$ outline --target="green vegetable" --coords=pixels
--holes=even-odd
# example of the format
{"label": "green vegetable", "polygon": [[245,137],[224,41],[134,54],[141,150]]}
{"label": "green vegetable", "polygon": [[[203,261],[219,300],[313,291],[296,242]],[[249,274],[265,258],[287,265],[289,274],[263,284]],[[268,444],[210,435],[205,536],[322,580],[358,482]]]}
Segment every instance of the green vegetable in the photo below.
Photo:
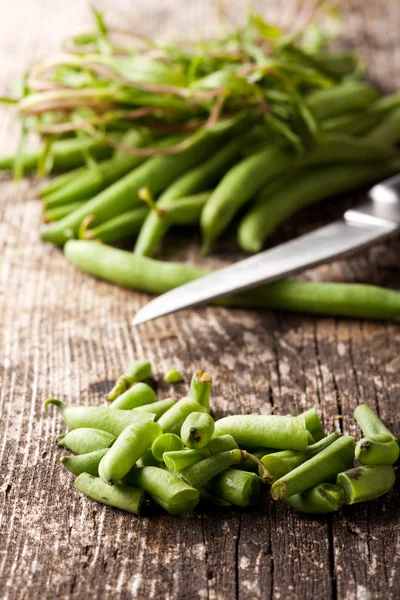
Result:
{"label": "green vegetable", "polygon": [[110,407],[112,409],[116,409],[129,410],[150,404],[155,403],[157,398],[153,389],[145,383],[140,382],[134,384],[128,389],[116,398],[112,403]]}
{"label": "green vegetable", "polygon": [[137,410],[148,412],[154,414],[155,421],[158,421],[163,414],[165,413],[176,404],[176,400],[172,398],[168,398],[161,400],[148,404],[140,406]]}
{"label": "green vegetable", "polygon": [[394,469],[388,465],[369,465],[354,468],[338,474],[336,483],[343,488],[345,496],[345,504],[352,504],[360,502],[373,500],[387,493],[393,487],[396,477]]}
{"label": "green vegetable", "polygon": [[244,508],[257,502],[260,496],[261,482],[260,478],[256,474],[229,468],[212,478],[207,484],[207,490],[213,495],[231,504]]}
{"label": "green vegetable", "polygon": [[134,423],[127,426],[118,437],[114,444],[101,460],[99,467],[99,474],[101,479],[105,482],[112,485],[121,480],[150,446],[153,442],[162,432],[161,427],[156,423],[149,421],[150,422]]}
{"label": "green vegetable", "polygon": [[229,467],[233,464],[243,462],[248,456],[246,452],[239,449],[232,450],[221,452],[208,457],[180,471],[181,477],[187,481],[192,486],[198,489],[204,486],[209,480]]}
{"label": "green vegetable", "polygon": [[101,460],[107,452],[109,448],[105,448],[100,450],[90,452],[86,454],[82,454],[75,456],[63,456],[59,461],[71,472],[77,476],[82,473],[86,473],[96,477],[98,476],[98,468]]}
{"label": "green vegetable", "polygon": [[360,463],[368,465],[384,464],[390,465],[396,462],[399,457],[400,451],[398,440],[383,423],[370,407],[364,404],[360,404],[354,411],[354,417],[361,428],[365,437],[358,442],[356,446],[355,456]]}
{"label": "green vegetable", "polygon": [[[51,164],[51,171],[54,172],[73,169],[82,165],[85,163],[85,152],[89,152],[92,157],[96,159],[101,159],[111,156],[113,150],[110,146],[89,137],[84,138],[79,137],[75,138],[60,140],[52,143],[49,157]],[[34,149],[24,151],[20,157],[23,163],[24,172],[31,172],[37,169],[44,149],[39,147]],[[15,156],[5,156],[0,158],[0,170],[12,170],[14,165]]]}
{"label": "green vegetable", "polygon": [[200,412],[193,412],[187,416],[181,427],[180,435],[184,444],[189,448],[194,449],[202,448],[208,444],[214,432],[215,426],[213,418],[209,414]]}
{"label": "green vegetable", "polygon": [[[333,315],[360,318],[388,319],[400,316],[400,293],[396,291],[363,284],[321,283],[297,281],[279,281],[233,297],[225,298],[217,303],[230,307],[234,306],[283,310],[324,315]],[[70,240],[65,247],[65,255],[70,262],[82,270],[95,276],[128,288],[158,294],[162,293],[200,277],[207,272],[199,268],[177,263],[159,261],[145,257],[139,257],[127,252],[99,244],[95,242]]]}
{"label": "green vegetable", "polygon": [[108,243],[115,242],[138,233],[149,211],[148,207],[141,206],[118,215],[91,229],[87,228],[83,233],[83,238],[98,240],[104,243]]}
{"label": "green vegetable", "polygon": [[121,377],[117,381],[113,388],[107,396],[108,400],[112,401],[128,389],[135,383],[139,382],[147,378],[151,375],[151,363],[148,361],[136,361],[129,366]]}
{"label": "green vegetable", "polygon": [[156,467],[149,466],[141,468],[133,469],[125,479],[127,484],[141,487],[149,494],[152,499],[169,513],[173,515],[180,515],[190,511],[197,505],[200,499],[200,495],[199,491],[190,486],[177,477],[173,474],[163,469]]}
{"label": "green vegetable", "polygon": [[58,175],[50,180],[40,187],[39,192],[39,196],[45,199],[49,196],[54,192],[73,180],[82,173],[86,172],[87,168],[86,166],[82,166],[62,174]]}
{"label": "green vegetable", "polygon": [[102,480],[87,473],[82,473],[77,478],[75,482],[75,487],[89,497],[98,502],[135,514],[140,514],[145,497],[143,490],[131,488],[120,482],[113,486],[106,484]]}
{"label": "green vegetable", "polygon": [[177,370],[173,369],[175,370],[172,370],[167,373],[166,374],[163,379],[165,382],[175,384],[173,383],[178,383],[183,381],[183,377],[181,373]]}
{"label": "green vegetable", "polygon": [[315,442],[318,442],[323,439],[326,435],[321,421],[318,415],[317,415],[315,407],[301,413],[300,413],[299,417],[304,418],[307,430],[310,432]]}
{"label": "green vegetable", "polygon": [[44,222],[50,222],[57,221],[63,218],[68,215],[75,210],[84,205],[84,201],[80,201],[76,202],[72,202],[66,205],[62,205],[57,207],[51,208],[46,209],[43,215]]}
{"label": "green vegetable", "polygon": [[108,432],[117,437],[128,425],[145,421],[153,421],[155,417],[152,413],[139,409],[129,411],[99,407],[75,406],[68,407],[59,400],[55,399],[47,399],[43,406],[44,410],[50,405],[55,405],[61,409],[64,421],[71,429],[88,428],[100,429]]}
{"label": "green vegetable", "polygon": [[317,169],[313,168],[299,172],[295,171],[290,179],[286,177],[281,180],[267,184],[258,194],[255,204],[243,218],[240,223],[238,231],[238,242],[242,249],[248,252],[260,252],[267,238],[275,231],[277,227],[291,216],[309,205],[322,200],[380,180],[398,171],[400,166],[398,161],[377,162],[374,164],[349,164],[331,165]]}
{"label": "green vegetable", "polygon": [[270,453],[262,457],[261,461],[269,472],[273,480],[276,481],[323,450],[328,447],[334,442],[341,437],[341,434],[336,433],[332,433],[313,445],[308,446],[307,450],[302,452],[298,452],[291,450],[285,450],[278,452]]}
{"label": "green vegetable", "polygon": [[300,512],[311,514],[324,514],[337,511],[341,508],[344,503],[344,492],[341,486],[328,483],[320,483],[314,487],[299,494],[293,495],[286,499],[286,503],[292,508]]}
{"label": "green vegetable", "polygon": [[266,447],[280,449],[291,449],[301,451],[306,451],[308,446],[307,437],[307,431],[304,418],[298,417],[295,418],[291,417],[264,415],[233,415],[221,419],[215,422],[215,429],[214,436],[219,436],[224,434],[228,434],[232,435],[239,446],[248,447]]}
{"label": "green vegetable", "polygon": [[334,479],[338,473],[352,466],[354,458],[354,441],[352,437],[348,436],[343,436],[331,444],[326,448],[275,482],[272,486],[271,491],[271,495],[274,500],[285,499],[289,497],[303,492],[317,485]]}
{"label": "green vegetable", "polygon": [[239,448],[232,435],[224,435],[211,439],[206,447],[199,449],[189,449],[165,452],[163,456],[163,460],[169,469],[175,472],[179,472],[188,467],[205,458],[214,454]]}
{"label": "green vegetable", "polygon": [[169,433],[164,433],[155,439],[152,444],[151,449],[153,455],[156,460],[163,463],[163,456],[165,452],[179,451],[184,449],[184,444],[181,438],[175,434]]}
{"label": "green vegetable", "polygon": [[115,436],[105,431],[98,429],[82,427],[71,431],[58,437],[57,442],[58,446],[68,449],[76,454],[84,454],[110,447],[115,440]]}
{"label": "green vegetable", "polygon": [[379,97],[379,91],[366,82],[358,81],[349,81],[331,88],[318,90],[308,96],[307,101],[314,112],[319,119],[326,119],[334,117],[353,110],[362,109],[370,104]]}
{"label": "green vegetable", "polygon": [[158,419],[158,422],[164,433],[173,433],[179,435],[183,423],[188,415],[193,412],[207,412],[207,409],[202,406],[192,398],[188,397],[187,398],[183,398],[177,402]]}
{"label": "green vegetable", "polygon": [[197,402],[203,406],[209,411],[210,407],[209,400],[211,390],[212,380],[211,376],[203,370],[199,370],[194,373],[191,381],[190,388],[190,394]]}

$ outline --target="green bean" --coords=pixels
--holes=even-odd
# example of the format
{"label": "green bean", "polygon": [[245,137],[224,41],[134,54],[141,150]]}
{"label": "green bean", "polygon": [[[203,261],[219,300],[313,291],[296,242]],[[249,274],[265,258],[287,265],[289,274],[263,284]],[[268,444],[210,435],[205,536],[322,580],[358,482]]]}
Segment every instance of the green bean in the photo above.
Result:
{"label": "green bean", "polygon": [[[203,191],[213,185],[223,173],[242,149],[243,143],[241,135],[228,143],[211,155],[207,161],[186,173],[169,186],[157,201],[157,208],[171,210],[178,199]],[[163,220],[160,220],[154,212],[149,214],[143,226],[136,243],[134,251],[136,255],[145,256],[151,256],[155,248],[165,234],[168,229],[169,224]]]}
{"label": "green bean", "polygon": [[327,89],[323,89],[312,92],[306,100],[319,120],[328,119],[340,115],[347,111],[363,109],[379,97],[379,91],[366,82],[358,81],[350,81]]}
{"label": "green bean", "polygon": [[347,135],[361,135],[368,134],[369,130],[379,125],[390,113],[394,109],[398,108],[400,104],[400,94],[397,93],[392,95],[380,98],[373,103],[366,111],[346,114],[323,122],[323,129],[327,132],[341,132]]}
{"label": "green bean", "polygon": [[62,246],[67,240],[77,235],[81,223],[85,217],[92,216],[96,227],[100,224],[140,204],[141,200],[138,195],[140,189],[147,186],[154,196],[167,187],[173,181],[183,173],[201,161],[210,151],[215,144],[215,136],[204,133],[197,143],[181,153],[168,156],[154,156],[97,195],[83,206],[49,228],[42,232],[42,239]]}
{"label": "green bean", "polygon": [[259,499],[261,487],[261,480],[256,474],[229,468],[214,477],[207,483],[207,489],[215,496],[229,503],[243,508],[256,503]]}
{"label": "green bean", "polygon": [[398,143],[400,139],[400,108],[397,108],[387,114],[389,115],[379,123],[367,134],[366,138],[369,143],[375,143],[390,146],[392,146]]}
{"label": "green bean", "polygon": [[149,209],[145,206],[141,206],[128,211],[127,211],[108,220],[92,229],[86,229],[84,233],[84,238],[98,240],[105,243],[111,243],[137,234],[139,231],[149,211]]}
{"label": "green bean", "polygon": [[316,455],[294,469],[273,484],[271,490],[271,495],[274,500],[285,499],[293,495],[301,493],[319,484],[334,479],[338,473],[352,466],[354,458],[354,441],[352,437],[348,436],[343,436]]}
{"label": "green bean", "polygon": [[346,504],[352,504],[360,502],[373,500],[387,493],[393,487],[396,477],[394,469],[388,465],[367,465],[365,466],[357,467],[338,474],[336,483],[342,487],[344,491]]}
{"label": "green bean", "polygon": [[[385,436],[376,436],[374,437],[361,439],[356,445],[355,454],[356,459],[362,464],[367,465],[377,465],[381,464],[390,465],[394,464],[398,459],[400,454],[400,450],[398,442]],[[384,438],[382,442],[379,438],[380,437]]]}
{"label": "green bean", "polygon": [[[245,459],[247,460],[242,463],[237,464],[232,467],[234,469],[241,470],[254,473],[259,473],[260,469],[259,465],[255,461],[250,459]],[[261,460],[265,456],[272,453],[276,453],[278,451],[275,449],[267,449],[263,448],[252,451],[253,455]],[[291,450],[287,452],[292,452]]]}
{"label": "green bean", "polygon": [[192,412],[184,421],[181,428],[180,435],[185,446],[191,449],[197,449],[205,447],[209,442],[213,434],[215,427],[214,420],[209,414],[200,412]]}
{"label": "green bean", "polygon": [[120,395],[113,401],[110,407],[112,409],[116,409],[129,410],[153,403],[157,400],[156,395],[153,389],[148,385],[142,382],[140,382],[135,384]]}
{"label": "green bean", "polygon": [[86,473],[82,473],[77,478],[75,482],[75,487],[89,497],[98,502],[135,514],[140,514],[145,497],[143,490],[133,488],[129,487],[122,483],[118,483],[114,486],[110,486],[104,482],[99,478]]}
{"label": "green bean", "polygon": [[[131,154],[118,152],[113,157],[106,161],[103,161],[94,167],[90,167],[81,173],[78,173],[74,179],[66,183],[60,188],[52,193],[45,202],[48,208],[72,203],[84,199],[91,198],[144,162],[145,158],[143,157]],[[140,146],[145,144],[149,136],[145,131],[129,130],[121,140],[124,145],[129,146]]]}
{"label": "green bean", "polygon": [[[230,307],[240,307],[282,310],[323,315],[333,315],[360,318],[387,319],[400,317],[400,293],[396,291],[363,284],[322,283],[286,280],[272,283],[232,297],[217,301],[217,304]],[[127,288],[150,293],[160,294],[200,277],[207,272],[199,268],[177,263],[158,261],[150,258],[136,256],[131,253],[93,242],[70,240],[65,247],[65,255],[70,262],[82,270],[92,275]]]}
{"label": "green bean", "polygon": [[324,514],[337,511],[341,508],[344,503],[344,493],[342,487],[334,484],[326,483],[321,483],[316,486],[299,494],[293,495],[286,499],[286,503],[292,508],[300,512],[308,514]]}
{"label": "green bean", "polygon": [[334,442],[342,436],[338,433],[333,433],[318,442],[308,447],[307,451],[299,452],[291,450],[285,450],[278,452],[267,454],[260,459],[267,469],[271,476],[273,481],[276,481],[323,450],[328,447]]}
{"label": "green bean", "polygon": [[291,179],[284,179],[266,186],[259,192],[254,205],[241,221],[238,230],[238,242],[242,249],[248,252],[257,252],[261,250],[267,238],[275,231],[277,227],[291,216],[311,204],[358,187],[372,183],[388,176],[399,170],[399,161],[391,163],[330,165],[327,167],[296,172]]}
{"label": "green bean", "polygon": [[183,442],[180,437],[174,434],[170,433],[164,433],[155,439],[152,445],[151,450],[154,457],[158,462],[163,462],[163,456],[165,452],[178,451],[183,450],[184,446]]}
{"label": "green bean", "polygon": [[209,411],[210,407],[209,398],[211,390],[212,380],[211,376],[203,370],[197,370],[194,374],[191,381],[190,388],[190,394],[197,402],[203,406]]}
{"label": "green bean", "polygon": [[101,460],[108,450],[108,447],[100,450],[90,452],[90,453],[73,456],[63,456],[60,461],[70,472],[77,476],[83,473],[87,473],[96,477],[98,476],[98,468]]}
{"label": "green bean", "polygon": [[161,465],[161,461],[158,461],[153,455],[151,448],[148,448],[140,458],[136,461],[135,468],[147,466],[155,466],[160,467]]}
{"label": "green bean", "polygon": [[313,407],[304,412],[297,415],[305,419],[306,428],[311,434],[315,442],[318,442],[323,439],[326,435],[321,421],[316,411],[315,407]]}
{"label": "green bean", "polygon": [[152,413],[157,422],[164,413],[165,413],[176,404],[176,400],[172,398],[165,398],[167,399],[160,400],[147,405],[140,406],[137,410],[139,410]]}
{"label": "green bean", "polygon": [[181,373],[177,370],[174,369],[165,374],[165,375],[163,379],[164,381],[165,382],[174,384],[175,383],[179,383],[183,381],[183,377]]}
{"label": "green bean", "polygon": [[157,423],[151,422],[134,423],[126,427],[102,459],[99,466],[99,474],[101,479],[105,482],[112,485],[121,480],[129,471],[137,461],[151,445],[154,440],[162,433],[161,427]]}
{"label": "green bean", "polygon": [[110,433],[117,437],[128,425],[145,421],[153,421],[155,417],[152,413],[139,409],[129,411],[99,407],[75,406],[68,407],[59,400],[55,399],[47,399],[42,408],[46,409],[48,405],[55,405],[61,409],[64,422],[68,425],[70,429],[76,429],[84,427],[99,429]]}
{"label": "green bean", "polygon": [[54,192],[73,180],[82,173],[87,172],[87,165],[72,170],[62,174],[58,175],[47,182],[39,189],[39,195],[41,198],[45,198],[49,196]]}
{"label": "green bean", "polygon": [[201,225],[204,240],[203,247],[207,252],[216,238],[226,229],[237,213],[265,184],[273,178],[298,168],[336,162],[368,162],[392,158],[394,154],[392,150],[349,137],[331,135],[324,144],[311,151],[296,156],[285,148],[278,145],[270,146],[249,156],[238,163],[225,175],[210,197],[202,212]]}
{"label": "green bean", "polygon": [[366,437],[373,437],[384,434],[390,439],[396,440],[397,439],[385,425],[373,410],[365,404],[359,404],[354,411],[354,417]]}
{"label": "green bean", "polygon": [[266,447],[280,449],[289,449],[303,451],[307,450],[308,445],[307,438],[307,431],[304,418],[298,417],[295,418],[291,417],[264,415],[233,415],[221,419],[215,422],[215,429],[214,436],[226,434],[231,434],[240,446]]}
{"label": "green bean", "polygon": [[197,505],[200,499],[200,495],[199,491],[190,486],[173,474],[164,469],[149,466],[147,467],[133,469],[128,475],[125,480],[129,485],[135,485],[140,487],[146,491],[154,501],[172,515],[180,515],[190,511]]}
{"label": "green bean", "polygon": [[102,430],[91,428],[86,428],[82,427],[71,431],[58,437],[57,445],[68,449],[76,454],[84,454],[110,447],[116,439],[114,435]]}
{"label": "green bean", "polygon": [[[103,143],[88,137],[83,139],[79,137],[66,139],[53,142],[50,152],[50,158],[52,165],[51,172],[61,171],[73,169],[82,165],[85,163],[85,152],[89,152],[92,157],[96,159],[100,159],[108,157],[112,155],[113,151],[112,147]],[[43,153],[43,147],[40,147],[24,151],[22,157],[24,172],[31,172],[37,169]],[[5,156],[0,158],[0,170],[12,170],[14,165],[15,156]]]}
{"label": "green bean", "polygon": [[169,469],[175,472],[179,472],[186,468],[191,466],[197,462],[216,453],[237,449],[238,447],[234,439],[231,435],[224,435],[211,439],[207,447],[199,449],[189,449],[166,452],[163,456],[163,460]]}
{"label": "green bean", "polygon": [[148,378],[151,374],[152,367],[150,361],[135,361],[129,366],[121,377],[117,381],[112,390],[108,393],[107,398],[109,401],[113,401],[120,395],[127,390],[134,384]]}
{"label": "green bean", "polygon": [[192,486],[198,489],[202,487],[211,479],[234,464],[242,462],[248,458],[248,452],[239,449],[235,449],[218,453],[203,459],[188,467],[180,471],[180,476]]}
{"label": "green bean", "polygon": [[75,210],[83,205],[86,201],[77,201],[79,202],[74,202],[64,205],[58,207],[50,208],[46,209],[43,215],[43,219],[46,223],[49,222],[53,222],[58,221],[68,215]]}
{"label": "green bean", "polygon": [[365,437],[358,442],[356,446],[356,457],[359,462],[367,465],[382,464],[391,465],[399,459],[400,450],[397,439],[383,423],[371,408],[364,404],[360,404],[354,411],[354,417],[361,428]]}
{"label": "green bean", "polygon": [[187,398],[183,398],[177,402],[158,419],[158,422],[164,433],[174,433],[179,435],[182,425],[188,415],[193,412],[207,412],[206,408],[202,406],[192,398],[188,397]]}

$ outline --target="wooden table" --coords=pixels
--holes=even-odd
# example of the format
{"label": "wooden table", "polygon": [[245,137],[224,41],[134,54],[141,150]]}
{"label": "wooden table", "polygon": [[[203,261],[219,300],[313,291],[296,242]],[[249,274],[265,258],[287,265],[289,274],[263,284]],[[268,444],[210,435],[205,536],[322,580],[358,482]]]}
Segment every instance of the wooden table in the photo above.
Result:
{"label": "wooden table", "polygon": [[[5,598],[94,598],[219,599],[358,599],[398,598],[400,581],[399,556],[399,491],[376,502],[346,508],[333,517],[316,519],[299,516],[281,504],[266,501],[251,510],[200,510],[179,519],[157,512],[139,519],[88,501],[74,490],[72,477],[57,463],[62,453],[53,443],[62,426],[59,414],[42,415],[41,404],[47,396],[57,396],[71,403],[98,404],[124,365],[135,358],[148,357],[154,362],[156,379],[172,366],[182,369],[187,381],[195,368],[205,367],[215,380],[213,404],[217,417],[230,412],[295,412],[317,404],[327,428],[358,434],[352,415],[356,404],[367,401],[399,435],[400,331],[399,324],[208,308],[188,311],[134,329],[130,323],[133,313],[149,298],[113,287],[77,272],[64,259],[61,251],[38,240],[41,212],[33,180],[26,180],[18,188],[3,174],[0,201],[0,312],[1,316],[0,457],[1,470],[0,595]],[[19,0],[4,7],[0,25],[2,92],[31,60],[55,51],[66,32],[81,30],[91,22],[87,6],[78,0],[60,2]],[[399,30],[400,12],[397,0],[352,0],[344,3],[344,45],[358,47],[368,60],[371,78],[387,89],[400,88]],[[167,37],[177,32],[188,34],[211,33],[216,29],[216,9],[212,0],[156,0],[108,3],[112,21],[141,32]],[[399,239],[375,246],[352,259],[307,272],[306,277],[314,279],[360,281],[399,287]],[[338,214],[356,197],[332,201],[329,207],[315,207],[280,230],[273,243],[308,230]],[[1,151],[8,151],[16,145],[17,125],[9,109],[0,110]],[[198,239],[188,252],[173,246],[171,237],[166,255],[196,260]],[[221,244],[213,264],[238,258],[228,245]],[[230,2],[236,20],[245,12],[245,2]],[[289,1],[274,3],[274,10],[288,10]],[[165,397],[171,390],[161,383],[159,393]],[[187,384],[178,387],[183,396]]]}

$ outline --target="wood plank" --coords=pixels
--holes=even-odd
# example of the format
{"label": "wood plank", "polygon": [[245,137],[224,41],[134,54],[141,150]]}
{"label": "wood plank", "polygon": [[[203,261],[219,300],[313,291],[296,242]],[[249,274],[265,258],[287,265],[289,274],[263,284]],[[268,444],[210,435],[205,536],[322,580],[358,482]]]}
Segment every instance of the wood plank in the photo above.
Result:
{"label": "wood plank", "polygon": [[[43,417],[40,405],[50,393],[72,403],[98,404],[123,365],[135,358],[149,357],[155,364],[157,382],[172,365],[182,370],[188,383],[193,370],[201,366],[210,371],[215,379],[214,402],[216,417],[232,412],[297,412],[315,403],[321,410],[326,427],[357,433],[351,413],[359,402],[368,402],[399,433],[398,412],[400,325],[386,324],[214,308],[185,311],[135,329],[129,324],[133,314],[147,299],[146,295],[130,293],[82,275],[67,264],[59,250],[38,241],[41,213],[32,180],[25,180],[17,190],[8,177],[1,174],[0,203],[0,465],[0,587],[5,598],[149,598],[230,600],[277,599],[395,599],[399,585],[399,491],[366,506],[349,507],[329,519],[306,518],[268,500],[249,510],[199,510],[178,520],[155,509],[140,519],[94,504],[73,489],[73,478],[57,464],[62,453],[53,443],[63,426],[56,410]],[[58,2],[22,0],[4,11],[0,23],[0,47],[4,58],[0,75],[2,91],[30,60],[57,50],[60,38],[91,23],[87,5],[77,0]],[[400,65],[397,40],[400,12],[397,0],[382,2],[352,0],[344,3],[345,19],[344,44],[358,47],[368,58],[371,77],[387,90],[400,87]],[[210,0],[192,0],[184,10],[178,0],[136,1],[134,11],[129,3],[119,0],[108,12],[115,23],[166,38],[177,33],[210,35],[217,30],[216,5]],[[337,262],[304,274],[310,279],[364,281],[400,288],[398,261],[400,242],[395,240],[375,247],[350,260]],[[357,198],[353,196],[309,210],[283,227],[272,239],[271,243],[297,235],[331,219]],[[16,142],[18,129],[8,109],[0,109],[0,150],[4,152]],[[172,236],[164,255],[201,262],[197,240],[177,249]],[[219,265],[241,257],[229,242],[222,243],[210,264]],[[290,18],[292,2],[257,3],[255,8]],[[187,387],[159,384],[159,395],[184,394]],[[237,23],[245,13],[245,3],[236,0],[229,5]]]}

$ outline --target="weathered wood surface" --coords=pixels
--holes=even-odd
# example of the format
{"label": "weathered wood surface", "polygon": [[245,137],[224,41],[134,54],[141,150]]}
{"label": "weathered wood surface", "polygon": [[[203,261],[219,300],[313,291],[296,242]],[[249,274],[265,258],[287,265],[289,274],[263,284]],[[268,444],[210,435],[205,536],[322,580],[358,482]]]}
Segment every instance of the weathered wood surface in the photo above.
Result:
{"label": "weathered wood surface", "polygon": [[[351,413],[358,402],[368,402],[399,433],[400,325],[208,308],[178,314],[134,330],[129,323],[135,310],[148,299],[144,295],[130,293],[82,275],[65,262],[60,251],[37,240],[42,212],[30,180],[17,189],[5,176],[0,189],[0,313],[1,317],[0,404],[0,596],[12,600],[18,598],[206,598],[223,600],[269,598],[366,600],[399,597],[399,491],[371,504],[347,508],[331,518],[314,519],[297,516],[284,506],[267,501],[252,510],[200,511],[179,519],[156,512],[140,519],[97,505],[74,491],[72,477],[57,464],[61,453],[53,444],[62,427],[59,415],[42,416],[41,402],[51,394],[72,402],[98,404],[125,363],[137,357],[150,357],[159,377],[172,365],[182,369],[188,379],[195,368],[203,365],[215,378],[214,405],[217,417],[231,411],[293,412],[317,404],[327,427],[357,433]],[[15,3],[3,3],[0,33],[2,91],[29,61],[58,48],[59,40],[68,32],[81,29],[90,22],[87,7],[78,0],[59,2],[21,0]],[[344,44],[359,47],[369,60],[371,77],[388,89],[400,87],[399,33],[400,12],[397,0],[354,0],[345,3]],[[107,2],[112,19],[136,30],[158,35],[211,33],[216,23],[216,10],[211,0]],[[399,288],[400,241],[395,240],[360,253],[356,258],[308,272],[310,278],[372,282]],[[352,197],[323,208],[314,208],[280,231],[274,242],[309,229],[339,213]],[[17,129],[9,110],[0,110],[1,150],[6,151],[15,145]],[[245,10],[243,1],[228,3],[237,20]],[[228,261],[234,256],[223,244],[218,254]],[[287,1],[274,4],[276,10],[289,10]],[[180,249],[169,249],[170,255],[186,256]],[[164,383],[159,390],[164,396],[170,391]]]}

